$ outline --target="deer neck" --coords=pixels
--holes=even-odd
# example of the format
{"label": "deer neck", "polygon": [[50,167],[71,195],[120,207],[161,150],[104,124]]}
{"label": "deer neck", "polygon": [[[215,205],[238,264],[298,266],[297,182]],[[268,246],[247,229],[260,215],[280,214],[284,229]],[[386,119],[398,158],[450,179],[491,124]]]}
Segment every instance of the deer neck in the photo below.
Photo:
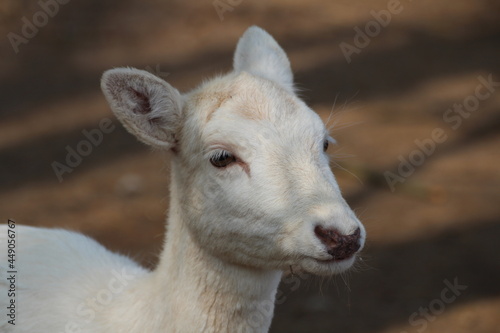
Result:
{"label": "deer neck", "polygon": [[244,267],[228,263],[202,250],[193,238],[185,223],[177,193],[175,181],[171,181],[171,198],[165,246],[158,267],[153,273],[154,296],[165,310],[164,327],[173,332],[267,332],[273,315],[275,295],[281,276],[281,272]]}

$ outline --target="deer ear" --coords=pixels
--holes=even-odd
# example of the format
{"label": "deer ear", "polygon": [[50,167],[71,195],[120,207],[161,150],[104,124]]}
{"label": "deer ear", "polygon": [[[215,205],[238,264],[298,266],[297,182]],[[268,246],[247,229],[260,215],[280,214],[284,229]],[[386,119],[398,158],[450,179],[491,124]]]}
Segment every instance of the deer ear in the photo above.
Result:
{"label": "deer ear", "polygon": [[113,112],[122,123],[126,129],[144,143],[160,148],[173,148],[176,144],[176,136],[181,124],[182,98],[179,92],[165,81],[145,71],[131,68],[117,68],[105,72],[102,77],[101,88]]}
{"label": "deer ear", "polygon": [[290,63],[285,52],[279,45],[272,36],[262,29],[253,25],[246,31],[240,39],[237,46],[234,57],[233,65],[235,72],[244,71],[266,78],[279,84],[289,91],[293,91],[293,75],[291,69]]}

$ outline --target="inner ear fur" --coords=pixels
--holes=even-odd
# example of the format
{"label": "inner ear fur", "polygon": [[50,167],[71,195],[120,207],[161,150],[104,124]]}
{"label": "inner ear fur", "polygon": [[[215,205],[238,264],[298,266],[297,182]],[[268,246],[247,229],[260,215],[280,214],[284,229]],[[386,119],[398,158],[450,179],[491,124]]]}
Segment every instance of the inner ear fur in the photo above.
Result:
{"label": "inner ear fur", "polygon": [[165,81],[146,71],[130,68],[118,68],[104,72],[101,82],[101,88],[113,112],[127,130],[143,142],[149,145],[160,148],[173,148],[176,144],[176,135],[181,125],[182,98],[179,92]]}

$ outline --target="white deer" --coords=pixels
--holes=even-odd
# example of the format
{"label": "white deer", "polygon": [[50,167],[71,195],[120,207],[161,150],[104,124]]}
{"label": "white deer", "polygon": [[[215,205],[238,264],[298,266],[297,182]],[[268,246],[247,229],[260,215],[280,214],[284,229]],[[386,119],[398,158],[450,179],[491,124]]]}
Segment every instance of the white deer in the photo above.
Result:
{"label": "white deer", "polygon": [[330,168],[326,151],[330,138],[319,116],[294,94],[291,68],[286,54],[270,35],[258,27],[250,27],[241,38],[234,54],[234,71],[204,83],[184,96],[163,80],[147,72],[135,69],[120,68],[107,71],[102,77],[102,89],[113,111],[126,128],[144,142],[169,153],[171,161],[170,205],[165,245],[157,269],[148,271],[126,257],[110,252],[94,241],[80,234],[62,230],[16,226],[14,298],[7,297],[8,289],[12,289],[6,255],[8,238],[6,224],[0,228],[1,259],[0,308],[7,313],[13,298],[15,306],[15,326],[8,322],[13,318],[1,313],[0,332],[37,332],[52,333],[75,332],[101,333],[190,332],[267,332],[273,315],[275,294],[283,272],[293,267],[318,275],[331,275],[345,271],[352,265],[365,240],[365,230],[343,198]]}

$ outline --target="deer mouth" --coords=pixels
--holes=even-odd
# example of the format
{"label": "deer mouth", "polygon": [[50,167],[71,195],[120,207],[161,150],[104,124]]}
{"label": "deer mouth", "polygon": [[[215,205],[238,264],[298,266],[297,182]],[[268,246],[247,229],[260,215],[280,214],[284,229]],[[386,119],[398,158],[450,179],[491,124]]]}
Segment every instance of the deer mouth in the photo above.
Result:
{"label": "deer mouth", "polygon": [[347,255],[332,255],[332,258],[328,259],[319,259],[315,258],[315,261],[322,264],[327,264],[344,262],[355,258],[355,254],[349,254]]}
{"label": "deer mouth", "polygon": [[338,257],[334,256],[330,259],[316,259],[317,262],[321,263],[325,263],[325,264],[341,262],[348,260],[354,257],[354,254],[352,255],[342,257]]}
{"label": "deer mouth", "polygon": [[333,258],[327,259],[315,257],[309,257],[301,262],[301,266],[304,270],[308,272],[316,275],[329,276],[338,274],[346,271],[351,268],[354,263],[355,259],[355,255],[344,258]]}

